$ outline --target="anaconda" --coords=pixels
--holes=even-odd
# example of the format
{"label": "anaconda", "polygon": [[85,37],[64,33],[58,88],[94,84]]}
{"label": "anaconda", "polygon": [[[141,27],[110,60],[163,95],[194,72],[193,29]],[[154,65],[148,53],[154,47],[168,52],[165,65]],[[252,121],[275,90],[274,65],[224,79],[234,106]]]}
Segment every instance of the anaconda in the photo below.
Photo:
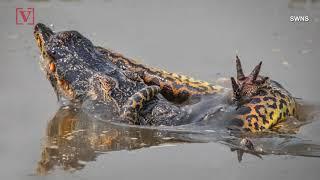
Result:
{"label": "anaconda", "polygon": [[[76,31],[70,31],[54,32],[44,24],[38,23],[34,29],[34,34],[36,41],[41,53],[41,66],[59,98],[63,98],[68,100],[72,103],[82,103],[88,99],[94,101],[101,103],[112,104],[120,119],[123,122],[139,125],[179,125],[187,123],[185,120],[189,113],[184,110],[184,102],[193,97],[203,97],[207,95],[219,95],[223,91],[229,90],[204,81],[195,80],[189,77],[153,68],[140,64],[133,60],[113,51],[94,45],[91,41]],[[236,107],[232,115],[228,120],[230,124],[242,127],[246,130],[254,132],[270,129],[278,123],[284,121],[290,116],[296,116],[297,103],[294,97],[278,83],[266,77],[259,75],[261,65],[261,61],[247,77],[244,74],[241,66],[240,59],[236,56],[237,78],[231,78],[232,88],[232,96],[230,96],[231,105]]]}

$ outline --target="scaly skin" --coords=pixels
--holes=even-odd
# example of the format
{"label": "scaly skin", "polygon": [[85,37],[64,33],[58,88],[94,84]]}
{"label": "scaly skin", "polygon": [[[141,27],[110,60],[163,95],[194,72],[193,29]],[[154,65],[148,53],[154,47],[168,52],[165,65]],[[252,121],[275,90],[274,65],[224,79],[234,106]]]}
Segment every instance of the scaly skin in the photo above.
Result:
{"label": "scaly skin", "polygon": [[265,129],[271,129],[272,127],[285,120],[290,116],[296,116],[296,111],[297,105],[295,100],[289,92],[283,88],[280,84],[275,81],[271,80],[267,77],[257,75],[259,74],[262,62],[259,63],[251,73],[250,75],[246,77],[243,72],[241,65],[240,60],[237,55],[236,59],[237,65],[237,82],[232,76],[231,80],[233,89],[233,96],[235,100],[239,103],[239,107],[237,110],[235,120],[239,122],[244,122],[239,125],[252,132],[261,131]]}
{"label": "scaly skin", "polygon": [[135,73],[139,74],[143,80],[145,84],[150,85],[154,85],[159,86],[161,90],[161,94],[169,100],[176,102],[182,102],[186,100],[192,96],[200,95],[213,94],[220,92],[223,88],[220,86],[209,83],[205,81],[197,80],[190,77],[174,73],[172,73],[162,70],[156,68],[148,67],[142,64],[137,63],[135,60],[127,58],[120,54],[104,48],[100,47],[96,47],[97,50],[105,55],[112,63],[116,65],[120,68],[124,70],[128,70]]}
{"label": "scaly skin", "polygon": [[[47,27],[42,24],[36,24],[34,33],[36,41],[40,49],[43,58],[42,66],[58,96],[63,96],[71,101],[80,102],[87,98],[97,99],[100,101],[113,102],[119,110],[120,116],[134,124],[167,125],[176,125],[181,124],[178,119],[184,117],[178,115],[184,113],[178,106],[170,102],[181,103],[193,96],[199,96],[211,94],[217,94],[224,89],[220,86],[216,86],[204,81],[198,81],[188,77],[148,67],[138,63],[119,54],[100,47],[93,46],[91,42],[76,31],[69,31],[54,33]],[[279,122],[284,121],[287,117],[296,115],[296,106],[295,99],[280,84],[265,77],[259,75],[261,63],[255,68],[249,76],[245,77],[242,70],[239,58],[237,56],[237,80],[231,78],[233,89],[233,102],[239,106],[233,114],[232,124],[240,126],[247,130],[254,132],[271,128]],[[157,95],[158,91],[167,99],[164,99]],[[146,107],[145,104],[151,105],[152,109]],[[146,123],[141,121],[151,119]],[[161,114],[162,118],[154,115]],[[144,115],[141,115],[140,111],[144,111]]]}
{"label": "scaly skin", "polygon": [[296,103],[294,98],[277,83],[271,80],[268,87],[264,87],[263,90],[259,90],[259,92],[248,100],[247,103],[243,104],[237,111],[236,119],[240,119],[243,124],[241,124],[245,129],[251,131],[251,132],[262,131],[265,129],[271,129],[272,127],[285,120],[290,116],[296,116]]}
{"label": "scaly skin", "polygon": [[[295,100],[290,93],[283,88],[280,84],[272,80],[266,79],[266,82],[257,89],[249,95],[251,100],[246,99],[247,103],[241,105],[238,109],[234,120],[247,130],[254,132],[270,128],[290,116],[296,116],[296,104]],[[138,63],[132,59],[127,58],[120,54],[104,48],[97,47],[97,49],[104,54],[115,64],[120,68],[129,70],[140,74],[146,84],[151,85],[156,85],[160,87],[162,91],[162,93],[167,99],[180,102],[189,98],[195,95],[215,94],[222,90],[222,87],[214,85],[204,81],[195,80],[192,78],[186,76],[168,72],[154,68],[148,67]],[[239,58],[237,56],[237,63],[239,70],[243,74]],[[257,78],[261,80],[266,77],[258,76]],[[245,94],[241,95],[245,97]]]}
{"label": "scaly skin", "polygon": [[34,34],[38,46],[41,52],[41,66],[57,95],[58,99],[62,98],[67,100],[74,104],[81,104],[87,100],[93,101],[97,104],[106,104],[108,109],[112,109],[113,117],[124,121],[131,124],[142,125],[176,125],[185,124],[185,120],[186,112],[164,98],[158,95],[159,91],[159,87],[149,86],[142,81],[138,74],[127,70],[122,70],[112,63],[102,54],[98,52],[90,41],[79,33],[75,31],[67,31],[55,33],[43,24],[36,24]]}

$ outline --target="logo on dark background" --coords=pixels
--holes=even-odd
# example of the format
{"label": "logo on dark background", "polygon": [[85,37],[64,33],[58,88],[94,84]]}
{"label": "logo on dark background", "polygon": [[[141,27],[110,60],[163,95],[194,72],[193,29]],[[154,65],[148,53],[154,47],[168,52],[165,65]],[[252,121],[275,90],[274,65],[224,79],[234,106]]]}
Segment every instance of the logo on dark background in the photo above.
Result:
{"label": "logo on dark background", "polygon": [[34,12],[34,8],[16,8],[16,24],[19,25],[34,25],[34,18],[35,20]]}

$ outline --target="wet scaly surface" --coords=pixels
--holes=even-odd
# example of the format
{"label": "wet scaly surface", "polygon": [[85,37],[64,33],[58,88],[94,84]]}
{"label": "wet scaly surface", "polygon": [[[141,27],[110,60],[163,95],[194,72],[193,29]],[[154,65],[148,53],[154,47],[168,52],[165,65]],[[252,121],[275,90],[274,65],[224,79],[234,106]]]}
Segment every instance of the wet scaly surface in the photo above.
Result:
{"label": "wet scaly surface", "polygon": [[[38,179],[37,175],[47,175],[46,179],[126,179],[206,179],[213,178],[220,179],[318,179],[320,163],[319,154],[320,137],[319,104],[320,99],[319,70],[320,23],[320,5],[318,1],[281,1],[243,2],[233,1],[223,2],[203,1],[199,2],[187,1],[142,1],[138,2],[114,1],[95,2],[89,1],[0,1],[1,27],[1,36],[0,50],[2,57],[0,63],[0,111],[1,115],[0,138],[0,179]],[[278,81],[295,96],[302,99],[304,123],[296,135],[288,134],[266,134],[262,136],[248,136],[254,146],[254,150],[249,149],[242,139],[206,125],[196,128],[194,126],[150,128],[130,127],[99,120],[91,114],[70,107],[59,109],[54,92],[40,70],[38,63],[38,52],[32,36],[32,26],[15,25],[15,7],[35,7],[36,21],[54,25],[54,30],[75,29],[87,36],[97,44],[123,53],[127,56],[139,59],[144,63],[174,72],[178,72],[212,82],[234,75],[233,59],[237,52],[249,69],[262,59],[264,63],[263,73]],[[294,23],[289,20],[290,15],[309,15],[312,21],[305,23]],[[291,125],[298,123],[293,120]],[[240,164],[237,159],[242,159]]]}

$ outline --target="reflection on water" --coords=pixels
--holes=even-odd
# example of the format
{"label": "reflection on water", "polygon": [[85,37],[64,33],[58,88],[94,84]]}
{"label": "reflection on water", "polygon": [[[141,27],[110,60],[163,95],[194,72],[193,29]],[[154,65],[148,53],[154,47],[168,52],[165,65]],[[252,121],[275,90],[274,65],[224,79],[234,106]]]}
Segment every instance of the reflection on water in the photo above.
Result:
{"label": "reflection on water", "polygon": [[174,143],[180,141],[154,129],[140,129],[132,127],[117,126],[104,122],[91,119],[84,113],[78,109],[68,108],[61,108],[56,114],[54,118],[47,124],[46,137],[42,149],[41,159],[38,164],[37,172],[40,174],[45,174],[56,166],[60,166],[65,170],[81,169],[85,166],[85,162],[90,161],[94,161],[99,154],[110,151],[130,150],[158,145],[164,143]]}
{"label": "reflection on water", "polygon": [[[72,171],[84,168],[87,162],[96,160],[97,156],[106,152],[124,150],[133,150],[145,147],[158,146],[163,144],[201,142],[207,142],[218,141],[230,147],[231,151],[238,153],[238,160],[241,161],[244,154],[251,154],[262,159],[262,155],[270,154],[304,156],[320,157],[320,143],[315,142],[303,139],[297,135],[273,133],[255,134],[238,134],[236,135],[225,130],[222,131],[210,130],[208,126],[200,128],[192,124],[187,126],[171,127],[141,127],[124,125],[101,121],[92,118],[86,113],[76,108],[66,106],[60,108],[53,119],[47,123],[46,136],[43,141],[41,158],[38,163],[37,170],[38,174],[43,175],[56,168],[62,168],[63,170]],[[254,146],[252,149],[242,144],[244,136],[249,138]]]}

